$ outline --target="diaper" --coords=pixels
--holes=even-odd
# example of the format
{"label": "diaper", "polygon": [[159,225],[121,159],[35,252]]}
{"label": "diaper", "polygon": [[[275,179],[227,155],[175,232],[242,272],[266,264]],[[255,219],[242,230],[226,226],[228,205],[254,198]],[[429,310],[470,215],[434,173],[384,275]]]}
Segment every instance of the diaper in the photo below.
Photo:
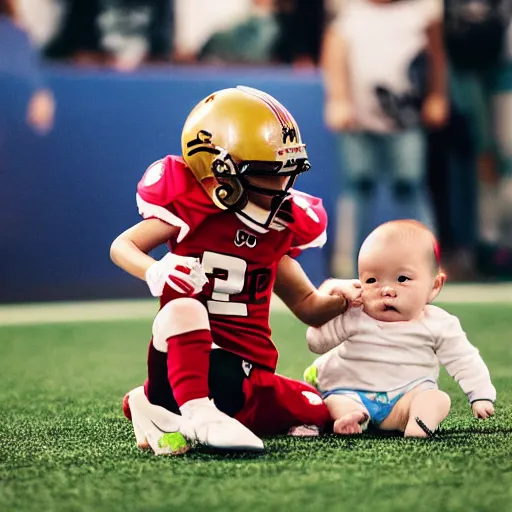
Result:
{"label": "diaper", "polygon": [[437,389],[437,383],[429,379],[420,379],[398,389],[386,392],[378,392],[340,388],[330,390],[322,393],[322,398],[324,399],[332,395],[342,395],[355,401],[365,407],[370,416],[370,420],[374,425],[379,426],[389,415],[394,406],[406,393],[419,386],[424,390],[431,389]]}

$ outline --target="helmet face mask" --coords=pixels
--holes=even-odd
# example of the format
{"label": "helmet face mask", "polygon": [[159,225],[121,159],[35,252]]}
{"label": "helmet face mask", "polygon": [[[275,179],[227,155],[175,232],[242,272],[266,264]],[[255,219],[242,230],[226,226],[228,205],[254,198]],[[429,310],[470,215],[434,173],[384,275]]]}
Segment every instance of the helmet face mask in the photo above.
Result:
{"label": "helmet face mask", "polygon": [[[244,87],[240,87],[214,92],[195,107],[187,118],[182,135],[183,159],[216,205],[221,209],[230,209],[245,219],[256,229],[263,232],[267,230],[279,209],[288,196],[297,176],[310,168],[305,147],[301,140],[299,128],[290,113],[275,99],[263,92]],[[266,186],[269,180],[250,180],[255,178],[288,177],[287,181],[278,188]],[[255,194],[272,198],[269,208],[263,208],[251,202]]]}
{"label": "helmet face mask", "polygon": [[[264,230],[268,228],[282,204],[290,196],[289,191],[293,186],[299,174],[308,170],[310,166],[307,160],[297,163],[296,169],[279,172],[282,167],[282,162],[242,162],[238,165],[225,150],[217,147],[219,153],[212,165],[212,172],[216,176],[219,186],[215,191],[217,200],[224,208],[234,210]],[[269,208],[257,207],[262,210],[256,219],[244,210],[251,199],[252,193],[272,198]],[[269,188],[260,186],[251,182],[251,177],[277,178],[282,177],[288,178],[285,183],[283,188]],[[266,209],[266,216],[262,211]]]}
{"label": "helmet face mask", "polygon": [[216,198],[221,204],[221,208],[230,209],[240,209],[246,206],[248,200],[246,192],[240,181],[240,175],[238,167],[235,161],[231,157],[227,151],[221,148],[216,148],[218,155],[212,162],[212,174],[216,177],[218,185],[215,191]]}

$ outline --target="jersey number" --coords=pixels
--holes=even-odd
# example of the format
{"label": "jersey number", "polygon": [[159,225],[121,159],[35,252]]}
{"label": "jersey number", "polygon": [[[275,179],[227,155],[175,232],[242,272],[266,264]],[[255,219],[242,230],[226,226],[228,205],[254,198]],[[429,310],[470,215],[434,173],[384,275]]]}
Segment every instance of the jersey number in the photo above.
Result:
{"label": "jersey number", "polygon": [[210,314],[236,316],[248,316],[247,304],[230,302],[230,296],[240,294],[244,288],[247,269],[247,263],[243,259],[213,252],[204,251],[202,261],[203,269],[206,274],[211,274],[215,276],[213,290],[211,300],[207,300],[207,308]]}

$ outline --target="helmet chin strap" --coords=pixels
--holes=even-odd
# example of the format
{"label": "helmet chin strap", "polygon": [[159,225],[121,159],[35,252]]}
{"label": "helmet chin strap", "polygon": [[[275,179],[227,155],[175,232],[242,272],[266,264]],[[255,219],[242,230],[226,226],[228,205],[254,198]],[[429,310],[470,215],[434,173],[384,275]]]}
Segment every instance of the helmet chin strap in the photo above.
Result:
{"label": "helmet chin strap", "polygon": [[245,188],[247,191],[266,196],[273,197],[285,197],[288,193],[287,191],[289,187],[288,186],[284,189],[280,190],[281,189],[270,189],[262,187],[257,186],[252,184],[247,180],[242,177],[241,180],[244,184]]}
{"label": "helmet chin strap", "polygon": [[279,209],[290,195],[287,191],[282,197],[274,197],[273,204],[270,209],[263,208],[254,203],[255,202],[248,201],[245,207],[234,212],[241,221],[253,230],[259,233],[267,233],[271,228],[280,230],[285,228],[281,224],[277,225],[274,221]]}
{"label": "helmet chin strap", "polygon": [[262,187],[256,185],[249,181],[247,177],[243,175],[239,177],[240,182],[246,191],[251,192],[273,198],[273,203],[275,199],[275,201],[279,201],[279,206],[278,204],[277,209],[282,203],[289,195],[289,191],[293,186],[296,180],[297,175],[289,176],[289,180],[288,180],[284,189],[274,189]]}
{"label": "helmet chin strap", "polygon": [[237,210],[234,211],[235,215],[247,226],[254,231],[258,233],[266,233],[269,231],[269,227],[273,217],[270,211],[260,207],[254,203],[249,201],[243,209]]}
{"label": "helmet chin strap", "polygon": [[272,200],[270,209],[266,209],[259,206],[249,200],[245,206],[241,209],[235,210],[236,215],[247,225],[254,230],[261,233],[266,233],[271,228],[284,229],[281,224],[277,225],[274,220],[281,207],[290,195],[289,191],[295,183],[297,175],[290,176],[285,189],[281,191],[274,189],[268,189],[254,185],[248,182],[247,178],[244,175],[239,177],[241,183],[246,191],[268,196],[272,196]]}

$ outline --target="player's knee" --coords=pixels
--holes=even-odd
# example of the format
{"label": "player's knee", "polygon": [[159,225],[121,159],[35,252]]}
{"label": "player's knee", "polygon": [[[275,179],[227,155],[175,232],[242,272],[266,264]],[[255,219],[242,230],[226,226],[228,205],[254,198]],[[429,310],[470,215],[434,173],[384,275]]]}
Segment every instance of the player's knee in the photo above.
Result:
{"label": "player's knee", "polygon": [[153,344],[156,349],[162,352],[167,352],[167,341],[170,337],[198,330],[210,330],[210,326],[207,311],[203,304],[195,299],[185,297],[172,300],[168,303],[159,311],[153,323]]}

